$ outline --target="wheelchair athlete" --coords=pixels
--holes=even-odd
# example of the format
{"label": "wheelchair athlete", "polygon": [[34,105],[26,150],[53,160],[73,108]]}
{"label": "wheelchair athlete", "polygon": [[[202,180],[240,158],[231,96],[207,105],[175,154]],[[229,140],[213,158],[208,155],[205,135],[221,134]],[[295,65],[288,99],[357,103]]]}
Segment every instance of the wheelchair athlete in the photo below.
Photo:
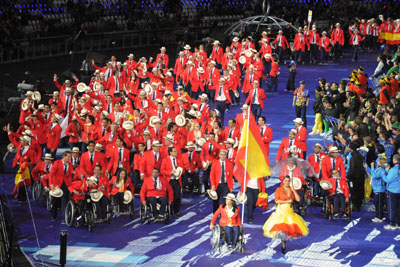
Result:
{"label": "wheelchair athlete", "polygon": [[[110,181],[108,185],[109,189],[108,192],[110,192],[113,206],[114,214],[115,217],[119,216],[120,213],[129,210],[129,207],[126,205],[133,204],[133,198],[131,202],[127,204],[124,204],[124,196],[125,192],[129,189],[133,196],[135,191],[133,184],[131,180],[128,176],[126,169],[120,169],[114,177]],[[133,207],[132,210],[133,212]]]}
{"label": "wheelchair athlete", "polygon": [[97,187],[97,180],[96,178],[92,176],[93,177],[84,178],[83,180],[79,180],[73,181],[71,185],[67,188],[72,195],[72,199],[79,209],[81,212],[83,209],[83,204],[85,197],[85,193],[89,192]]}
{"label": "wheelchair athlete", "polygon": [[[170,206],[173,201],[173,190],[171,186],[168,182],[166,178],[160,177],[160,171],[158,168],[154,168],[152,172],[152,176],[144,178],[142,187],[140,193],[140,198],[142,205],[146,206],[148,202],[152,208],[152,212],[151,216],[150,221],[154,221],[156,217],[160,220],[165,220],[165,211],[168,203]],[[158,216],[157,214],[157,210],[156,206],[158,201],[161,205]]]}
{"label": "wheelchair athlete", "polygon": [[103,221],[107,219],[107,206],[109,205],[110,201],[110,195],[108,190],[109,188],[109,183],[108,178],[104,175],[102,173],[102,166],[97,164],[94,168],[94,176],[97,180],[97,190],[102,191],[103,195],[100,199],[100,200],[94,203],[96,206],[96,213],[98,219]]}
{"label": "wheelchair athlete", "polygon": [[347,219],[349,215],[346,212],[346,203],[349,203],[349,190],[347,182],[345,178],[341,178],[339,174],[339,170],[333,169],[331,171],[331,176],[327,179],[326,180],[332,185],[331,189],[326,190],[329,194],[329,195],[333,202],[333,218],[335,219],[339,219],[340,217],[339,212],[339,208],[341,212],[341,218],[343,219]]}
{"label": "wheelchair athlete", "polygon": [[220,205],[216,212],[214,214],[211,221],[210,225],[210,229],[213,230],[215,224],[219,216],[221,216],[219,223],[222,228],[226,234],[228,246],[229,249],[233,250],[237,248],[237,242],[239,238],[239,230],[241,223],[239,209],[236,202],[235,195],[231,193],[228,193],[225,201],[225,205]]}

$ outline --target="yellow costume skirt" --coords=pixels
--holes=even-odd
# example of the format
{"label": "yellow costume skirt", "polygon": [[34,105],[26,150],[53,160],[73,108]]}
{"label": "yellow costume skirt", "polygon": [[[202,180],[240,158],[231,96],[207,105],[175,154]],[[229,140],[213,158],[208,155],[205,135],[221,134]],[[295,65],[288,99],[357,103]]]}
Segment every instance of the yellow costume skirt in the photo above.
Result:
{"label": "yellow costume skirt", "polygon": [[284,240],[293,239],[308,235],[309,230],[305,222],[302,217],[297,214],[293,212],[292,204],[277,204],[276,210],[271,215],[265,223],[262,228],[264,232],[264,236],[271,238],[280,239]]}

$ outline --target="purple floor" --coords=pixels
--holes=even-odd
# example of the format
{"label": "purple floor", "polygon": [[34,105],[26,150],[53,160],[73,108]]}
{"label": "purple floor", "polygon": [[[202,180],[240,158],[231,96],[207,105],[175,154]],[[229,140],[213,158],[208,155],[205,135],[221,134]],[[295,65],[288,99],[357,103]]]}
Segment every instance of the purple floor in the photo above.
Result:
{"label": "purple floor", "polygon": [[[59,258],[59,230],[68,230],[68,266],[211,266],[284,266],[288,265],[301,266],[400,266],[400,231],[388,231],[383,228],[384,224],[377,224],[370,222],[376,213],[370,210],[372,203],[365,204],[361,212],[353,213],[350,223],[342,220],[329,221],[321,216],[319,207],[309,207],[304,217],[310,230],[309,236],[287,243],[288,252],[285,256],[280,253],[280,241],[272,240],[264,237],[261,228],[263,224],[274,209],[273,193],[279,181],[272,179],[267,181],[270,210],[264,211],[259,208],[255,210],[255,223],[250,226],[245,218],[244,228],[246,245],[244,254],[229,251],[224,247],[221,252],[215,252],[211,249],[209,224],[211,217],[212,205],[211,201],[198,196],[184,195],[181,218],[172,220],[168,225],[162,223],[142,224],[139,220],[139,199],[135,200],[136,208],[134,221],[125,215],[113,220],[110,225],[104,223],[96,224],[92,234],[83,228],[79,229],[69,228],[58,221],[52,222],[43,202],[30,201],[40,247],[38,248],[28,204],[17,206],[16,199],[9,198],[14,212],[19,243],[23,250],[38,267],[42,261],[47,266],[57,265]],[[288,75],[288,68],[282,65],[279,80],[279,95],[267,95],[266,107],[263,113],[275,133],[271,147],[270,161],[274,164],[277,149],[282,139],[293,126],[294,110],[291,105],[293,95],[283,91]],[[314,66],[299,66],[296,81],[305,80],[313,99],[317,78],[326,77],[328,82],[338,81],[349,76],[352,70],[362,65],[368,74],[372,74],[376,64],[376,55],[362,54],[358,63],[352,63],[348,60],[338,63]],[[10,194],[13,183],[13,175],[2,175],[6,191]],[[308,140],[308,149],[312,152],[312,145],[316,142],[325,143],[320,137],[310,136]],[[313,127],[312,102],[308,110],[308,128]],[[226,121],[240,111],[236,105],[226,117]],[[344,58],[349,58],[350,54],[345,54]],[[10,154],[6,163],[9,164]]]}

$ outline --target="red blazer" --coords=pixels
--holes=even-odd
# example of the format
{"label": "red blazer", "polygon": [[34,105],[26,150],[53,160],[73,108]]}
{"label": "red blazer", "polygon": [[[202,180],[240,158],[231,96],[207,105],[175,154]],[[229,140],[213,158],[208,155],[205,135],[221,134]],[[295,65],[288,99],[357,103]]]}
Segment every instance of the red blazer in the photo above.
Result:
{"label": "red blazer", "polygon": [[215,68],[209,69],[207,69],[205,74],[207,74],[207,78],[208,88],[211,90],[216,90],[217,87],[218,89],[219,83],[220,77],[221,77],[219,69]]}
{"label": "red blazer", "polygon": [[[340,188],[343,193],[345,197],[349,197],[349,190],[348,185],[346,179],[339,179],[339,182]],[[335,178],[331,177],[327,178],[322,180],[328,180],[332,185],[332,188],[326,191],[330,193],[330,196],[333,196],[336,190],[336,183]]]}
{"label": "red blazer", "polygon": [[306,145],[307,137],[307,131],[306,127],[302,126],[300,126],[300,129],[297,129],[297,133],[298,131],[296,138],[299,142],[299,148],[303,151],[307,151],[307,143]]}
{"label": "red blazer", "polygon": [[361,46],[361,42],[364,41],[364,38],[359,34],[356,35],[350,31],[350,35],[349,42],[350,45],[353,45],[353,41],[355,37],[356,39],[357,37],[358,43],[359,48]]}
{"label": "red blazer", "polygon": [[116,195],[119,191],[124,192],[128,190],[128,185],[129,187],[129,189],[132,193],[134,196],[134,192],[135,192],[133,184],[130,178],[128,177],[127,176],[126,180],[123,185],[123,187],[120,191],[120,188],[116,186],[116,176],[113,176],[108,185],[108,191],[109,191],[111,195]]}
{"label": "red blazer", "polygon": [[319,41],[320,37],[319,33],[315,33],[314,35],[314,32],[310,31],[309,35],[308,36],[309,40],[309,44],[312,44],[312,41],[315,34],[315,45],[319,45],[320,41],[320,39]]}
{"label": "red blazer", "polygon": [[160,53],[158,54],[157,55],[155,62],[158,62],[159,58],[163,58],[162,59],[165,65],[165,68],[169,69],[168,68],[169,61],[169,57],[165,52],[164,54]]}
{"label": "red blazer", "polygon": [[222,64],[223,58],[223,48],[218,46],[219,47],[215,46],[214,45],[211,55],[211,59],[215,61],[216,61],[217,64]]}
{"label": "red blazer", "polygon": [[304,36],[303,37],[302,36],[303,40],[301,43],[301,38],[297,33],[293,44],[293,48],[297,51],[302,50],[300,51],[304,52],[306,48],[306,45],[308,49],[309,47],[309,39]]}
{"label": "red blazer", "polygon": [[[215,185],[215,190],[217,190],[221,177],[221,163],[219,159],[216,159],[212,164],[210,174],[210,179],[211,187]],[[231,193],[233,189],[233,167],[232,163],[228,160],[225,160],[225,176],[228,187],[230,191]]]}
{"label": "red blazer", "polygon": [[[74,143],[78,143],[79,141],[80,134],[79,134],[77,125],[76,125],[72,122],[70,122],[67,127],[65,133],[68,137],[69,135],[69,142]],[[71,135],[73,134],[74,136]]]}
{"label": "red blazer", "polygon": [[47,148],[50,149],[56,150],[58,147],[60,140],[61,136],[61,132],[62,130],[59,124],[57,123],[47,134]]}
{"label": "red blazer", "polygon": [[268,44],[264,44],[262,45],[261,46],[261,47],[259,51],[259,53],[263,59],[264,58],[266,61],[270,61],[270,59],[265,59],[265,54],[271,54],[272,56],[272,49],[270,45]]}
{"label": "red blazer", "polygon": [[[284,138],[281,143],[279,147],[277,152],[276,161],[278,161],[282,159],[288,158],[289,154],[289,148],[290,150],[289,143],[289,138]],[[298,140],[299,139],[295,138],[293,143],[292,145],[296,146],[298,149],[300,145]]]}
{"label": "red blazer", "polygon": [[221,217],[219,223],[220,226],[223,227],[227,226],[229,224],[229,220],[233,226],[240,226],[241,224],[240,214],[239,210],[240,210],[239,206],[237,206],[236,210],[233,216],[229,219],[228,215],[223,205],[220,205],[220,206],[216,212],[214,214],[210,223],[214,225],[219,216],[221,215]]}
{"label": "red blazer", "polygon": [[204,92],[204,85],[208,82],[206,82],[207,80],[206,73],[201,74],[197,72],[197,69],[196,71],[192,71],[190,76],[189,79],[192,86],[192,92],[198,92],[200,88],[201,92]]}
{"label": "red blazer", "polygon": [[161,184],[161,188],[162,189],[158,190],[155,188],[152,176],[148,176],[143,180],[143,184],[140,193],[140,201],[142,202],[146,200],[146,197],[164,197],[168,196],[168,200],[169,202],[173,202],[173,190],[166,178],[160,177],[159,177]]}
{"label": "red blazer", "polygon": [[229,137],[230,131],[231,133],[231,128],[228,126],[226,126],[224,130],[223,129],[225,139],[223,140],[225,141],[229,138],[231,138],[235,140],[236,139],[240,141],[240,139],[241,133],[239,127],[235,126],[235,128],[232,132],[231,137]]}
{"label": "red blazer", "polygon": [[[332,30],[331,37],[330,37],[334,46],[338,41],[339,45],[343,46],[345,41],[343,29],[339,29],[338,31],[336,28]],[[338,32],[339,30],[339,34]]]}
{"label": "red blazer", "polygon": [[[107,169],[110,173],[115,173],[118,167],[119,153],[119,149],[118,147],[114,147],[111,152],[111,158],[109,163]],[[127,148],[123,147],[123,156],[121,160],[122,165],[125,170],[129,173],[130,171],[130,152]]]}
{"label": "red blazer", "polygon": [[[264,143],[266,150],[268,156],[269,154],[269,145],[273,138],[273,132],[272,128],[269,127],[265,125],[264,128],[263,135],[261,136],[262,140]],[[259,125],[257,128],[260,134],[261,134],[261,128]]]}
{"label": "red blazer", "polygon": [[178,77],[181,77],[182,72],[183,73],[185,65],[186,65],[187,59],[187,58],[183,56],[184,57],[178,57],[175,62],[174,71],[174,72],[176,75],[176,81],[178,81]]}
{"label": "red blazer", "polygon": [[[322,161],[322,178],[324,178],[325,179],[330,177],[331,176],[330,172],[332,169],[332,162],[331,160],[332,158],[328,156],[326,156]],[[345,167],[343,163],[343,160],[339,155],[336,159],[335,167],[337,167],[334,169],[338,170],[341,175],[342,178],[346,179],[346,176]]]}
{"label": "red blazer", "polygon": [[32,177],[35,182],[41,180],[41,176],[45,176],[45,175],[49,174],[53,164],[51,162],[49,165],[49,172],[47,172],[46,167],[46,165],[44,161],[39,161],[36,166],[32,169],[31,173]]}
{"label": "red blazer", "polygon": [[243,84],[242,90],[244,93],[248,93],[253,87],[253,84],[252,84],[255,80],[259,80],[260,78],[258,74],[254,72],[251,80],[251,76],[249,72],[247,72],[244,79]]}
{"label": "red blazer", "polygon": [[[257,180],[259,192],[265,192],[265,182],[264,177],[260,177],[262,178],[257,178]],[[243,192],[244,192],[244,189],[246,187],[247,189],[248,181],[249,181],[248,176],[246,180],[245,186],[244,188],[243,184],[241,184],[241,188],[240,191]]]}
{"label": "red blazer", "polygon": [[110,195],[108,190],[109,188],[109,181],[107,177],[103,175],[102,174],[99,178],[98,176],[98,183],[97,187],[98,189],[102,188],[104,189],[100,190],[103,194],[104,195],[109,199],[110,199]]}
{"label": "red blazer", "polygon": [[29,104],[27,109],[25,110],[22,109],[22,105],[26,100],[27,99],[23,99],[20,104],[20,109],[19,124],[24,124],[26,122],[26,118],[30,115],[32,114],[31,108],[32,110],[32,104]]}
{"label": "red blazer", "polygon": [[[163,177],[167,179],[168,182],[170,182],[171,178],[171,171],[173,170],[172,163],[170,156],[166,157],[164,157],[162,161],[160,173]],[[177,167],[181,167],[183,170],[183,174],[185,170],[183,162],[180,158],[177,157],[176,160]],[[182,182],[180,177],[179,179],[179,182],[182,187]]]}
{"label": "red blazer", "polygon": [[200,153],[200,157],[202,162],[209,161],[213,162],[214,160],[218,159],[218,155],[219,151],[218,147],[214,145],[212,146],[212,150],[210,154],[209,151],[209,145],[210,141],[206,141],[208,142],[204,143],[202,149]]}
{"label": "red blazer", "polygon": [[244,117],[244,113],[242,112],[243,113],[238,113],[236,116],[235,121],[236,119],[236,126],[240,128],[243,127],[244,122],[245,118]]}
{"label": "red blazer", "polygon": [[133,164],[134,162],[133,169],[134,171],[139,170],[142,158],[143,158],[144,153],[144,151],[142,155],[139,151],[139,153],[137,153],[134,155],[134,159]]}
{"label": "red blazer", "polygon": [[[103,137],[103,129],[102,125],[100,125],[95,128],[94,129],[91,135],[91,140],[97,141],[99,139]],[[108,128],[105,128],[105,133],[104,135],[110,132],[110,127],[106,127]]]}
{"label": "red blazer", "polygon": [[273,77],[276,77],[280,71],[280,69],[278,63],[279,62],[273,61],[272,61],[271,65],[271,69],[269,75]]}
{"label": "red blazer", "polygon": [[[258,97],[258,101],[262,110],[264,109],[264,100],[266,97],[264,90],[262,88],[258,88],[257,91]],[[254,88],[250,90],[247,100],[246,100],[245,104],[250,105],[254,104],[253,103],[253,97],[255,88],[254,90]]]}
{"label": "red blazer", "polygon": [[97,164],[102,166],[102,170],[103,172],[106,170],[107,164],[106,158],[104,153],[95,151],[94,153],[93,160],[93,164],[91,163],[89,155],[88,151],[81,155],[81,159],[80,164],[81,172],[85,175],[92,176],[94,173],[94,168]]}
{"label": "red blazer", "polygon": [[331,51],[330,50],[329,46],[330,42],[330,40],[328,36],[321,36],[319,42],[319,47],[320,51],[322,48],[322,44],[324,44],[324,50],[327,52]]}
{"label": "red blazer", "polygon": [[[289,44],[285,36],[283,35],[281,35],[281,43],[282,47],[284,50],[288,48],[289,48]],[[275,39],[272,43],[277,45],[275,46],[278,46],[279,34],[278,34]]]}
{"label": "red blazer", "polygon": [[[229,84],[224,84],[224,86],[222,86],[222,89],[226,98],[226,101],[224,102],[232,104],[232,101],[230,97],[229,90]],[[218,90],[220,90],[220,86],[217,86],[215,90],[216,90],[215,95],[215,99],[213,100],[217,101],[218,95],[220,91]]]}
{"label": "red blazer", "polygon": [[184,168],[189,174],[193,174],[195,169],[198,168],[196,169],[200,170],[202,166],[201,162],[200,155],[194,151],[193,150],[191,160],[189,163],[189,152],[183,153],[182,155],[182,159],[184,167]]}
{"label": "red blazer", "polygon": [[19,137],[14,137],[16,136],[15,133],[12,133],[8,135],[9,139],[13,145],[17,148],[17,152],[15,157],[13,160],[12,168],[13,167],[14,168],[17,164],[18,162],[21,166],[25,161],[29,166],[33,166],[33,165],[35,162],[36,154],[34,149],[33,149],[31,145],[26,152],[22,155],[20,154],[21,148],[21,144],[15,139]]}
{"label": "red blazer", "polygon": [[64,165],[62,159],[55,161],[49,175],[49,186],[53,185],[55,187],[59,186],[57,187],[61,188],[63,181],[68,188],[71,185],[72,181],[73,166],[70,162],[66,163],[68,164],[68,168],[66,174],[64,174]]}
{"label": "red blazer", "polygon": [[161,169],[162,157],[161,153],[159,153],[158,159],[156,163],[154,157],[154,152],[151,150],[145,152],[140,163],[140,174],[144,174],[144,177],[151,177],[152,173],[153,168],[157,168]]}
{"label": "red blazer", "polygon": [[[316,176],[319,177],[319,174],[322,168],[321,169],[321,164],[323,163],[317,162],[316,161],[316,154],[314,153],[308,156],[308,161],[313,168],[314,172],[318,175]],[[320,152],[319,157],[321,161],[324,157],[328,157],[327,156],[324,152]],[[321,179],[317,179],[318,181]]]}
{"label": "red blazer", "polygon": [[68,186],[68,190],[71,194],[72,197],[71,197],[74,202],[76,203],[80,200],[84,200],[84,195],[72,193],[76,190],[79,193],[84,193],[89,191],[89,189],[87,185],[87,180],[85,179],[81,180],[77,180],[72,182],[70,186]]}

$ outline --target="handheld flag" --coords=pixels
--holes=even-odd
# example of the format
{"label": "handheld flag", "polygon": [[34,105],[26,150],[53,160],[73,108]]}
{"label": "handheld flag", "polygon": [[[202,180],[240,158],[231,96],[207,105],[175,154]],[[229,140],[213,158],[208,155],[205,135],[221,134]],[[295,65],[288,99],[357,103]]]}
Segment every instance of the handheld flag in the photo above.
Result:
{"label": "handheld flag", "polygon": [[243,185],[244,180],[260,178],[266,176],[270,176],[271,172],[269,166],[269,160],[268,160],[265,146],[257,129],[253,115],[251,118],[247,118],[244,122],[243,129],[243,133],[242,133],[235,163],[233,174],[238,181]]}

